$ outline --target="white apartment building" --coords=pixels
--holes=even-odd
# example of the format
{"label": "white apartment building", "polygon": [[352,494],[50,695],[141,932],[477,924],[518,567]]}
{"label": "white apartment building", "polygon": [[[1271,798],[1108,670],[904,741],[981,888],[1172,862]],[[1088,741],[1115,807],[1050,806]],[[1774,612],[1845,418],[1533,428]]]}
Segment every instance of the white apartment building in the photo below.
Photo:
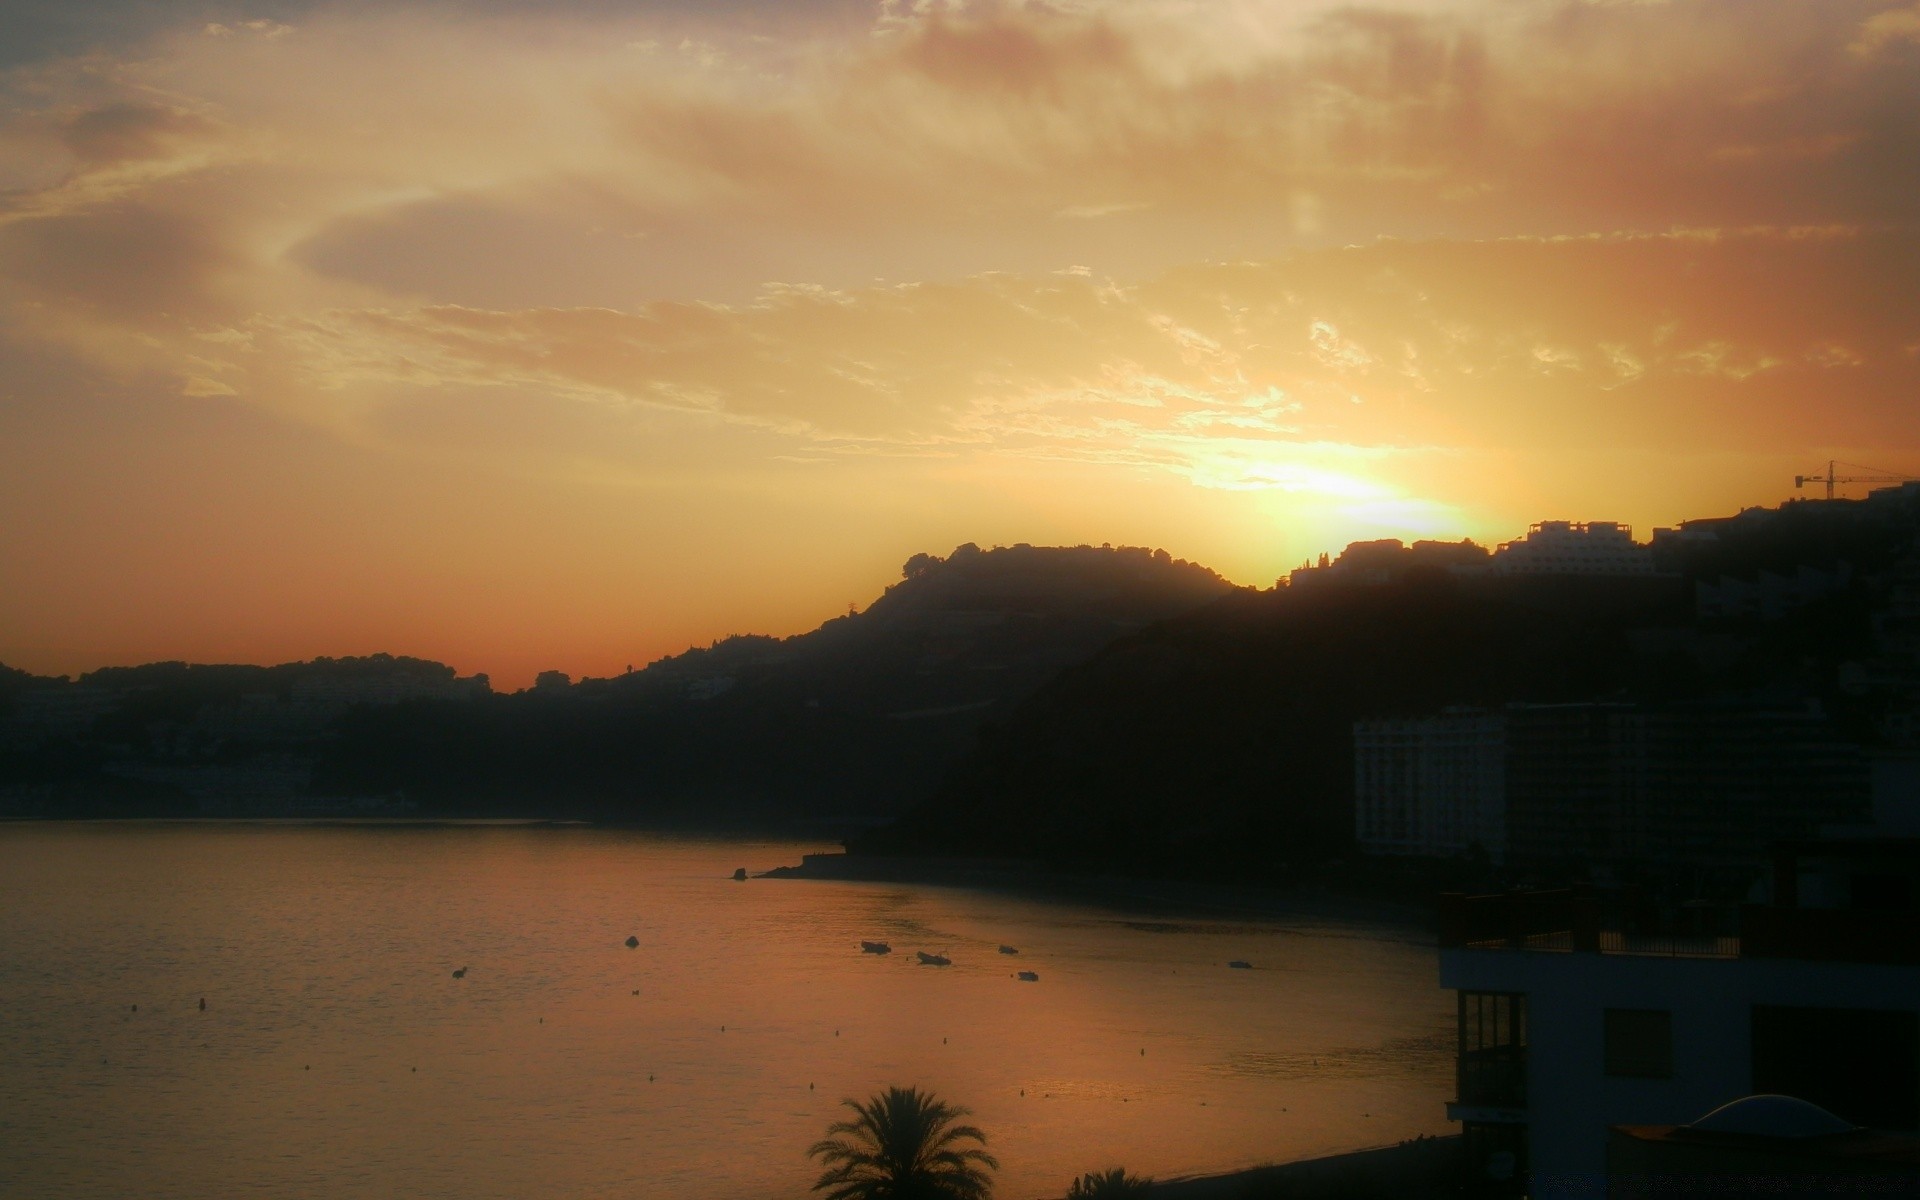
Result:
{"label": "white apartment building", "polygon": [[1743,907],[1737,937],[1659,936],[1608,926],[1596,894],[1571,892],[1442,898],[1440,982],[1459,994],[1458,1088],[1448,1116],[1462,1123],[1470,1194],[1551,1200],[1616,1194],[1608,1175],[1609,1128],[1656,1125],[1688,1127],[1726,1103],[1757,1094],[1790,1095],[1830,1111],[1852,1127],[1910,1135],[1920,1128],[1920,914],[1910,893],[1904,907],[1890,907],[1888,856],[1905,855],[1909,894],[1918,842],[1879,842],[1846,846],[1859,860],[1849,878],[1844,858],[1830,856],[1821,888],[1802,872],[1826,851],[1802,846],[1776,867],[1775,904]]}
{"label": "white apartment building", "polygon": [[1364,853],[1449,857],[1480,847],[1494,863],[1503,860],[1506,846],[1506,720],[1504,714],[1473,709],[1457,709],[1422,718],[1363,720],[1355,723],[1355,837]]}
{"label": "white apartment building", "polygon": [[1634,542],[1631,526],[1609,521],[1578,522],[1566,521],[1546,521],[1533,524],[1525,537],[1500,544],[1485,570],[1496,575],[1649,576],[1655,574],[1651,548]]}

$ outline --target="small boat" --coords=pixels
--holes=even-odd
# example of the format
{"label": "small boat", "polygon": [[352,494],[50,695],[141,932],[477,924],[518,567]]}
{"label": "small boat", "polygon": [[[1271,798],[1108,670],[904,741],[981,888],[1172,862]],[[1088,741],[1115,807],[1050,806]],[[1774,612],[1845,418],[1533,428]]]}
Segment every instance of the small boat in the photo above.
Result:
{"label": "small boat", "polygon": [[1019,952],[1017,948],[1003,944],[998,947],[998,952],[1003,955],[1017,955]]}
{"label": "small boat", "polygon": [[746,868],[740,866],[733,874],[732,878],[736,881],[745,881],[748,877],[748,873]]}
{"label": "small boat", "polygon": [[859,944],[863,953],[879,955],[891,954],[891,947],[888,943],[876,941],[863,941]]}
{"label": "small boat", "polygon": [[624,944],[630,949],[638,948],[639,943],[639,939],[635,936],[630,935]]}
{"label": "small boat", "polygon": [[916,953],[921,965],[947,966],[951,965],[951,959],[945,956],[922,951]]}
{"label": "small boat", "polygon": [[452,978],[457,979],[463,979],[469,968],[464,967],[457,969],[452,972]]}
{"label": "small boat", "polygon": [[1251,963],[1244,960],[1233,960],[1227,964],[1230,968],[1237,969],[1251,969]]}
{"label": "small boat", "polygon": [[1039,979],[1037,972],[1024,970],[1017,973],[1017,978],[1022,981],[1029,982],[1035,982]]}

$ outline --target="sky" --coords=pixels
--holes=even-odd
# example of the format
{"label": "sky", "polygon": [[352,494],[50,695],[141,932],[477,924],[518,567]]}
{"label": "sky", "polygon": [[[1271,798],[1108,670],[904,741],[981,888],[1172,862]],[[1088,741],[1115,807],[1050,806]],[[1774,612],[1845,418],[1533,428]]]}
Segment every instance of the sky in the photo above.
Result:
{"label": "sky", "polygon": [[1152,545],[1262,588],[1305,559],[1367,537],[1510,539],[1542,519],[1630,521],[1637,531],[1783,500],[1828,459],[1920,472],[1920,4],[1890,0],[878,0],[389,3],[6,0],[0,27],[0,663],[53,674],[149,660],[268,662],[383,651],[432,657],[518,687],[546,668],[602,676],[733,633],[793,634],[876,597],[910,555],[972,543]]}

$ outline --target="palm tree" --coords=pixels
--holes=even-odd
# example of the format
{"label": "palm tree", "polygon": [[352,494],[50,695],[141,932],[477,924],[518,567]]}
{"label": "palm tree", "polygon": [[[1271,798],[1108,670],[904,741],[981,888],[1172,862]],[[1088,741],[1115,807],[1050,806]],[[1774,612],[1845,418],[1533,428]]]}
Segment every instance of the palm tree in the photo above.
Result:
{"label": "palm tree", "polygon": [[894,1086],[862,1103],[850,1098],[842,1102],[858,1115],[829,1125],[827,1138],[812,1146],[807,1153],[828,1167],[811,1190],[826,1192],[825,1200],[988,1200],[993,1186],[988,1172],[1000,1164],[980,1147],[960,1148],[967,1140],[984,1145],[987,1137],[976,1126],[954,1123],[970,1113],[967,1109],[940,1102],[931,1094]]}
{"label": "palm tree", "polygon": [[1103,1172],[1090,1172],[1070,1184],[1066,1200],[1128,1200],[1148,1195],[1152,1182],[1150,1178],[1128,1175],[1123,1168],[1116,1167]]}

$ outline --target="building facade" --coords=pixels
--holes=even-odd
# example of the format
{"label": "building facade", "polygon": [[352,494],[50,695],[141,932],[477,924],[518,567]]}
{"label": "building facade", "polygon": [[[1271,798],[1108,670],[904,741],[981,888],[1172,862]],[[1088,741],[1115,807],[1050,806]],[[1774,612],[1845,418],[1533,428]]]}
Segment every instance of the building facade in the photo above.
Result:
{"label": "building facade", "polygon": [[1651,547],[1634,542],[1630,526],[1611,521],[1544,521],[1532,525],[1525,537],[1500,544],[1486,569],[1496,575],[1650,576],[1656,573]]}
{"label": "building facade", "polygon": [[1791,850],[1776,867],[1773,903],[1742,908],[1736,936],[1656,931],[1629,918],[1610,920],[1597,893],[1534,893],[1442,899],[1441,985],[1458,993],[1457,1093],[1448,1115],[1463,1124],[1467,1180],[1475,1194],[1545,1198],[1608,1195],[1606,1160],[1610,1126],[1686,1125],[1729,1101],[1764,1092],[1795,1096],[1865,1129],[1913,1133],[1920,1128],[1920,891],[1914,889],[1920,842],[1887,842],[1848,847],[1837,868],[1816,848]]}
{"label": "building facade", "polygon": [[1817,706],[1708,703],[1660,706],[1591,702],[1549,705],[1515,704],[1495,710],[1451,709],[1434,716],[1362,720],[1354,725],[1355,838],[1362,853],[1449,857],[1480,846],[1494,862],[1510,862],[1551,875],[1663,873],[1737,892],[1764,875],[1772,840],[1812,838],[1833,827],[1867,825],[1873,810],[1869,762],[1861,748],[1838,736]]}
{"label": "building facade", "polygon": [[1365,720],[1355,723],[1355,832],[1358,843],[1367,853],[1447,857],[1481,851],[1493,862],[1503,861],[1506,849],[1505,765],[1507,720],[1503,713],[1461,708],[1430,717],[1399,720]]}

